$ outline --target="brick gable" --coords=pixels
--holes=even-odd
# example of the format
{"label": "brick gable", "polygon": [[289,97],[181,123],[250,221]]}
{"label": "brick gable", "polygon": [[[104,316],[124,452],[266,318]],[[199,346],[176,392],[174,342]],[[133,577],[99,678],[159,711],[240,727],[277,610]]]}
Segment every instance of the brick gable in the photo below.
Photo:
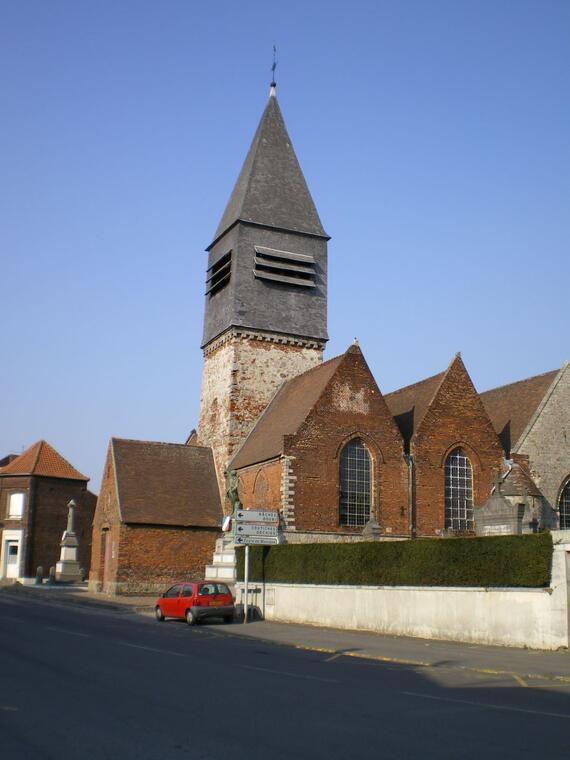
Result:
{"label": "brick gable", "polygon": [[445,528],[445,517],[444,468],[447,456],[455,447],[462,447],[469,458],[473,469],[474,505],[481,505],[488,497],[495,472],[501,467],[503,451],[498,437],[459,354],[457,354],[443,376],[418,428],[412,437],[410,448],[414,460],[415,478],[415,506],[417,535],[435,535]]}
{"label": "brick gable", "polygon": [[[359,348],[353,345],[334,365],[334,371],[321,389],[319,395],[295,431],[284,434],[281,458],[281,489],[282,501],[296,529],[302,531],[351,531],[339,526],[339,472],[340,454],[344,444],[352,438],[359,437],[365,442],[373,461],[373,487],[372,512],[385,532],[400,535],[406,534],[408,524],[407,501],[407,469],[404,458],[402,438],[390,412]],[[240,473],[244,487],[254,488],[254,482],[259,483],[257,469],[267,469],[268,496],[274,500],[278,481],[275,464],[248,468]],[[287,476],[285,484],[284,474],[285,468]]]}

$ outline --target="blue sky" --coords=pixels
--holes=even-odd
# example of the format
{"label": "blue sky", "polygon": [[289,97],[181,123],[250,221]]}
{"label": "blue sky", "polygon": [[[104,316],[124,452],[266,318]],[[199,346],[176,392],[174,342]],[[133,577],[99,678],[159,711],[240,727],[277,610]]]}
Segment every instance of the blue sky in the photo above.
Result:
{"label": "blue sky", "polygon": [[558,367],[570,356],[568,301],[570,227],[570,103],[568,98],[570,3],[553,0],[448,0],[385,2],[217,2],[112,0],[6,0],[0,3],[0,167],[0,271],[3,345],[0,376],[0,453],[17,452],[44,437],[98,486],[110,436],[181,442],[196,423],[202,363],[200,348],[206,253],[267,99],[273,42],[278,45],[278,96],[293,143],[324,225],[329,235],[329,356],[342,352],[356,335],[384,393],[443,370],[458,350],[480,391]]}

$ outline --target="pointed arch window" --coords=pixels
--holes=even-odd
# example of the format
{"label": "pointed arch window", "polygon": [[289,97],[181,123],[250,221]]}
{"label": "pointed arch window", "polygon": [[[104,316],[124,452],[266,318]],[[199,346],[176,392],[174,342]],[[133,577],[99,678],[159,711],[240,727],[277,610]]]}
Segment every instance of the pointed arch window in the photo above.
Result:
{"label": "pointed arch window", "polygon": [[342,450],[340,458],[340,500],[339,509],[341,526],[354,527],[364,526],[370,520],[371,488],[371,460],[370,455],[362,440],[357,438],[349,441]]}
{"label": "pointed arch window", "polygon": [[472,467],[469,459],[461,448],[456,448],[448,455],[445,465],[445,528],[453,530],[473,530],[473,482]]}
{"label": "pointed arch window", "polygon": [[570,478],[566,483],[560,495],[558,508],[559,510],[559,521],[560,529],[570,529]]}

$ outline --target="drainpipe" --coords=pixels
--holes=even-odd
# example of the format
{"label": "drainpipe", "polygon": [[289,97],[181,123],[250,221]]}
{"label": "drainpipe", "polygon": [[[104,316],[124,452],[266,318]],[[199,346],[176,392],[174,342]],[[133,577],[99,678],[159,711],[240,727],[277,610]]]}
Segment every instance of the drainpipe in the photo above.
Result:
{"label": "drainpipe", "polygon": [[414,464],[413,455],[409,454],[404,455],[408,469],[408,512],[409,516],[408,525],[409,534],[412,538],[416,535],[415,512],[414,485]]}

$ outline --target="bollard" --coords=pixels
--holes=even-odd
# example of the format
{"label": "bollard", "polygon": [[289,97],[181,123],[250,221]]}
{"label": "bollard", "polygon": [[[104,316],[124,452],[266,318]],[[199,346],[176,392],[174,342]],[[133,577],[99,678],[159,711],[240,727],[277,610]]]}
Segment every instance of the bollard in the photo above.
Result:
{"label": "bollard", "polygon": [[49,570],[49,576],[46,583],[49,585],[55,585],[55,575],[56,571],[55,567],[51,566]]}
{"label": "bollard", "polygon": [[42,585],[43,581],[43,568],[42,566],[38,566],[36,572],[35,581],[35,585]]}

